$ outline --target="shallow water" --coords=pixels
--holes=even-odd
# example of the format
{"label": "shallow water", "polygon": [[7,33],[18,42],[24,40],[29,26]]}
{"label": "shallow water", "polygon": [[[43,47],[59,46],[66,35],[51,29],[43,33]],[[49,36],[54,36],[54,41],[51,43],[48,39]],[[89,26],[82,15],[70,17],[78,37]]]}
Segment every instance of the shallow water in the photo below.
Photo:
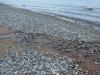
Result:
{"label": "shallow water", "polygon": [[[67,16],[78,18],[92,21],[100,22],[100,0],[0,0],[1,3],[11,4],[11,5],[23,8],[30,9],[34,11],[41,12],[47,12],[51,13],[58,14],[62,15]],[[86,10],[87,7],[91,7],[95,10]]]}

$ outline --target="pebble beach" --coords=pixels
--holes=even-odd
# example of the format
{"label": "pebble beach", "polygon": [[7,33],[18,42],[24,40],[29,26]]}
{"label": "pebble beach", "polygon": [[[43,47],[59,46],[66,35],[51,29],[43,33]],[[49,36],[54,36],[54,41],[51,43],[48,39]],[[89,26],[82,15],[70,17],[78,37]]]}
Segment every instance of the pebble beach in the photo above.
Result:
{"label": "pebble beach", "polygon": [[[0,3],[0,75],[99,75],[100,73],[100,69],[99,71],[100,65],[100,60],[99,56],[100,52],[100,30],[96,30],[93,26],[83,25],[75,21],[75,22],[68,21],[57,17],[48,15],[46,14],[34,12],[30,10],[18,8],[3,4]],[[91,62],[90,66],[89,67],[89,62]],[[82,65],[85,63],[87,65]],[[92,56],[93,58],[90,57]],[[95,64],[94,66],[92,65]]]}

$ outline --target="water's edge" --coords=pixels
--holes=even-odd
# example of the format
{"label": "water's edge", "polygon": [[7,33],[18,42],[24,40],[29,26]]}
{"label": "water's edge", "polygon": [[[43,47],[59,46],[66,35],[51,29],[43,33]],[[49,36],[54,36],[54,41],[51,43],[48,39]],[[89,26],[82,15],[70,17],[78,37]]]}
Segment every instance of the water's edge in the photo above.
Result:
{"label": "water's edge", "polygon": [[[69,0],[71,1],[67,0],[69,1],[65,0],[41,0],[43,1],[37,0],[23,0],[25,1],[21,0],[0,0],[0,3],[8,4],[12,6],[22,8],[31,10],[37,12],[46,12],[46,14],[51,13],[54,15],[55,14],[57,15],[55,16],[62,15],[58,18],[62,17],[65,18],[69,19],[68,18],[79,21],[94,25],[99,26],[100,26],[100,13],[99,15],[100,11],[100,7],[99,9],[100,5],[99,6],[100,1],[98,0],[90,0],[92,1],[86,0],[83,1],[79,0]],[[88,10],[88,8],[92,8],[94,10]]]}

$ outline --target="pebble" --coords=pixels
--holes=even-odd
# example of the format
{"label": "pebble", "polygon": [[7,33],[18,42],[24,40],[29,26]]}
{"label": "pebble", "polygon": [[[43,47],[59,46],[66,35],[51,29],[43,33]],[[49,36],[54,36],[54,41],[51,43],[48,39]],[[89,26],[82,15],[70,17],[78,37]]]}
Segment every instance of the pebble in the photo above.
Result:
{"label": "pebble", "polygon": [[71,52],[71,50],[70,49],[66,49],[66,52]]}
{"label": "pebble", "polygon": [[[36,75],[47,75],[51,73],[58,75],[60,75],[62,70],[63,71],[65,72],[63,73],[67,73],[65,74],[69,75],[70,72],[68,68],[70,68],[71,62],[67,60],[68,61],[63,60],[64,59],[60,57],[60,59],[54,58],[50,58],[45,55],[43,55],[38,52],[34,50],[32,50],[28,48],[27,49],[23,49],[21,53],[20,51],[19,57],[18,54],[14,53],[10,53],[10,51],[8,55],[6,55],[8,56],[2,59],[0,59],[0,69],[1,75],[9,75],[8,72],[12,75],[14,75],[12,74],[16,75],[21,72],[23,71],[25,74],[31,74],[36,73]],[[61,58],[62,60],[60,60]]]}
{"label": "pebble", "polygon": [[96,65],[100,64],[99,62],[94,62],[95,66]]}

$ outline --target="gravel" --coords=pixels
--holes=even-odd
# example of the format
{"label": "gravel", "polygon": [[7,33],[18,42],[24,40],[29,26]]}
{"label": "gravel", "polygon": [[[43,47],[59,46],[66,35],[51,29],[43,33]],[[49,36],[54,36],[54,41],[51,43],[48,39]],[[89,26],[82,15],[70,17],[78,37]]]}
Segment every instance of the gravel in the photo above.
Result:
{"label": "gravel", "polygon": [[23,73],[27,75],[52,75],[50,74],[61,75],[63,73],[65,75],[71,75],[71,65],[72,65],[70,61],[68,59],[66,60],[62,59],[58,58],[60,59],[54,58],[49,58],[48,56],[41,54],[37,51],[33,50],[29,48],[24,48],[26,49],[20,48],[20,54],[16,53],[11,53],[8,49],[8,53],[7,56],[3,57],[5,58],[0,59],[0,75],[19,75]]}
{"label": "gravel", "polygon": [[100,40],[100,31],[93,29],[90,28],[92,27],[83,26],[77,23],[73,23],[68,21],[65,21],[59,18],[57,18],[53,16],[48,15],[39,13],[37,13],[24,9],[16,8],[12,7],[2,4],[0,4],[0,25],[8,26],[9,27],[14,30],[27,32],[30,33],[30,32],[33,33],[47,33],[49,35],[59,36],[65,38],[70,38],[68,37],[71,33],[71,36],[76,35],[77,35],[82,38],[82,39],[87,41],[96,40]]}
{"label": "gravel", "polygon": [[[28,42],[30,42],[35,39],[34,38],[33,36],[24,34],[25,33],[35,33],[40,34],[38,33],[49,35],[58,36],[62,38],[69,39],[73,40],[77,38],[78,39],[87,41],[96,40],[100,40],[100,36],[99,34],[100,31],[95,30],[84,26],[80,26],[80,25],[76,23],[72,23],[67,21],[62,20],[58,18],[46,15],[40,13],[36,13],[25,9],[16,8],[8,6],[9,5],[0,4],[0,26],[5,26],[10,28],[10,29],[15,31],[15,33],[11,35],[10,34],[11,38],[12,39],[18,42],[20,42],[25,41],[28,45]],[[0,75],[37,75],[86,75],[84,74],[83,74],[82,69],[80,69],[79,65],[75,64],[72,63],[71,59],[67,58],[67,59],[60,57],[62,58],[51,58],[46,55],[47,54],[42,54],[38,52],[39,51],[33,49],[29,47],[20,47],[18,51],[20,51],[19,53],[15,52],[11,52],[12,50],[7,49],[7,55],[4,57],[0,59]],[[65,48],[61,45],[57,45],[57,48]],[[5,35],[4,35],[0,37],[2,38],[5,37],[9,37]],[[18,49],[17,46],[13,49]],[[21,33],[16,33],[17,31]],[[56,46],[55,44],[54,46]]]}

